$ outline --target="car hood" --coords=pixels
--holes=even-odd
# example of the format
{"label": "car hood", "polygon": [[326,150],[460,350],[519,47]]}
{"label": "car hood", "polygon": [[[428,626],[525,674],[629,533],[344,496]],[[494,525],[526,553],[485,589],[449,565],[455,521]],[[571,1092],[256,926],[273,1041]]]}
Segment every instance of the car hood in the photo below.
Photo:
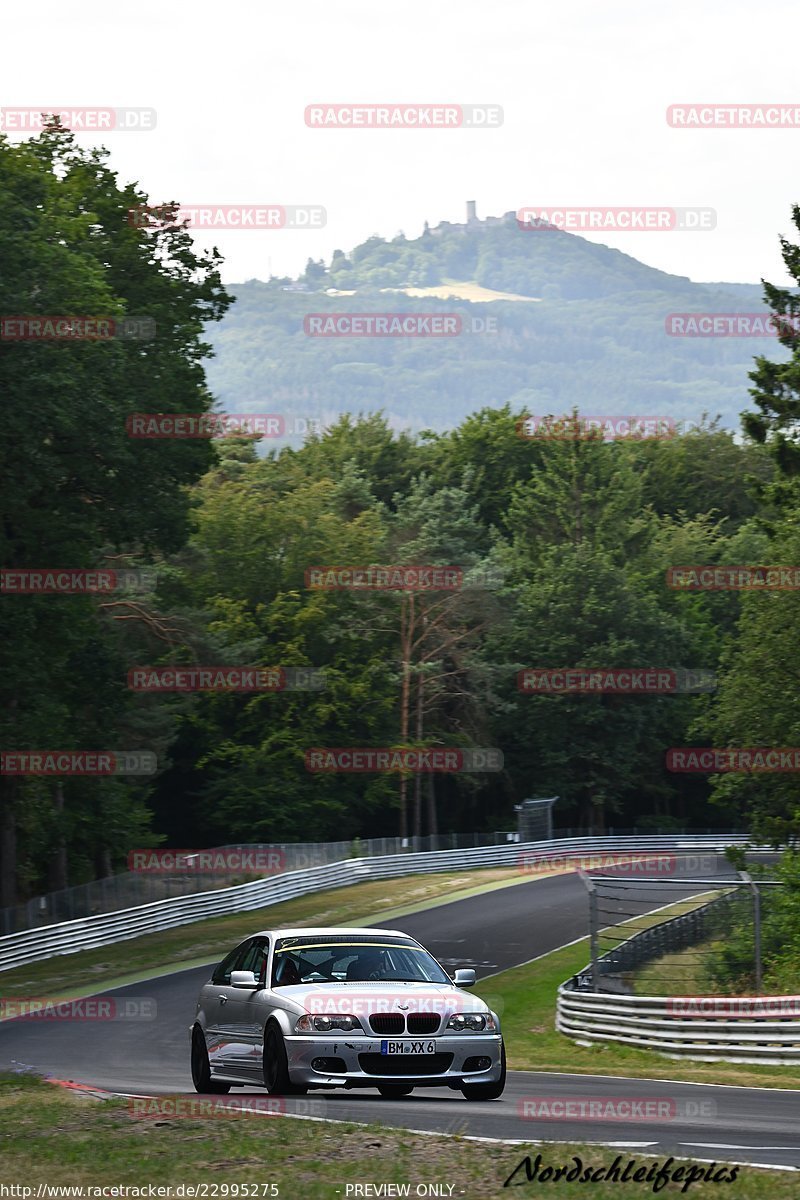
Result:
{"label": "car hood", "polygon": [[289,1002],[300,1011],[331,1015],[338,1014],[367,1015],[374,1013],[435,1013],[451,1015],[457,1012],[489,1012],[488,1004],[478,997],[453,985],[424,983],[407,983],[359,982],[353,981],[337,983],[312,983],[292,985],[275,989],[274,994]]}

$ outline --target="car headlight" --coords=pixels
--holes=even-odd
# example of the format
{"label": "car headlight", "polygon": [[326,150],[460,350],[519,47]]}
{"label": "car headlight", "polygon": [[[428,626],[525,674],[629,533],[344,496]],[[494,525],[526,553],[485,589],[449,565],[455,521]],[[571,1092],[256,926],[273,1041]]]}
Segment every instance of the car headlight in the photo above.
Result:
{"label": "car headlight", "polygon": [[497,1025],[492,1013],[456,1013],[449,1019],[446,1028],[461,1031],[467,1030],[476,1031],[496,1032]]}
{"label": "car headlight", "polygon": [[294,1032],[299,1033],[326,1032],[335,1030],[350,1031],[363,1028],[358,1018],[347,1014],[330,1016],[326,1015],[303,1015],[296,1022]]}

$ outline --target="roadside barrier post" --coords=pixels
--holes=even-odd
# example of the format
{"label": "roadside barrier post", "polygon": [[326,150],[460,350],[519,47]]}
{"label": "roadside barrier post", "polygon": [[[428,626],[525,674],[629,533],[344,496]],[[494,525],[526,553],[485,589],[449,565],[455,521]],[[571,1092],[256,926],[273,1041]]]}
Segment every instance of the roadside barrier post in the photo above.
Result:
{"label": "roadside barrier post", "polygon": [[757,883],[752,878],[747,871],[739,871],[740,877],[751,890],[753,899],[754,943],[755,989],[756,994],[760,994],[762,989],[762,965],[761,942],[761,914],[760,895]]}
{"label": "roadside barrier post", "polygon": [[579,876],[587,889],[589,897],[589,921],[591,990],[595,992],[599,991],[598,948],[598,925],[597,894],[595,885],[585,872],[579,871]]}

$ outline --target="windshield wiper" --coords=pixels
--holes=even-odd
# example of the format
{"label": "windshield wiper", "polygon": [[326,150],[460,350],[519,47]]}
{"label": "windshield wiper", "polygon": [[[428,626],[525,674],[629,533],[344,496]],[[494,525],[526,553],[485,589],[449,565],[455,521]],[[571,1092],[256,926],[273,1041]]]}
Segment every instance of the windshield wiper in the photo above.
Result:
{"label": "windshield wiper", "polygon": [[412,978],[386,977],[380,982],[400,982],[414,984],[445,983],[444,979],[440,981],[428,978]]}

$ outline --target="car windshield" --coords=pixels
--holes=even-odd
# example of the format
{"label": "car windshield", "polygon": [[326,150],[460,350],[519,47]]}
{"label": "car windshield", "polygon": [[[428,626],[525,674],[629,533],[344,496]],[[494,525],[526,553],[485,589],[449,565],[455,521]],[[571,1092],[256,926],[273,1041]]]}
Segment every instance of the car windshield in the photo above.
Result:
{"label": "car windshield", "polygon": [[367,981],[412,982],[450,984],[451,980],[426,950],[412,942],[398,941],[362,942],[348,939],[326,940],[310,937],[306,940],[299,938],[282,939],[276,947],[273,968],[273,986],[285,986],[295,983]]}

